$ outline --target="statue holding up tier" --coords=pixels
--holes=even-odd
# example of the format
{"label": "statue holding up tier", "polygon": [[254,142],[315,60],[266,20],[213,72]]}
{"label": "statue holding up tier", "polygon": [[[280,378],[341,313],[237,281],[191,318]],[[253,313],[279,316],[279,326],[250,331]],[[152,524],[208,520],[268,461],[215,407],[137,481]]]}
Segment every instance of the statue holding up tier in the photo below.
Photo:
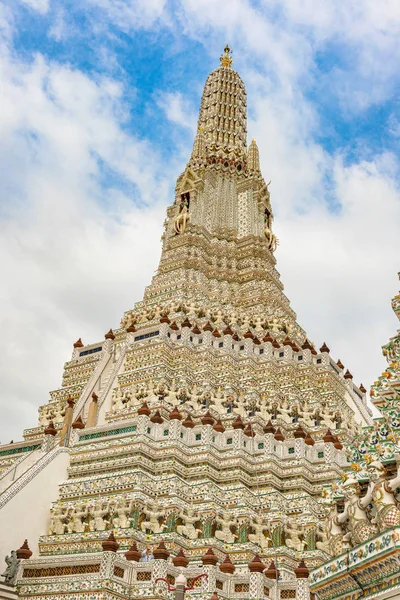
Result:
{"label": "statue holding up tier", "polygon": [[296,523],[291,524],[287,523],[284,528],[285,532],[285,543],[287,547],[292,549],[296,551],[304,551],[306,544],[303,532],[300,526]]}
{"label": "statue holding up tier", "polygon": [[68,524],[69,522],[68,509],[64,510],[61,506],[57,506],[55,509],[51,509],[51,518],[48,533],[50,535],[59,535],[68,532]]}
{"label": "statue holding up tier", "polygon": [[189,214],[187,205],[185,204],[182,209],[179,213],[175,218],[174,223],[174,227],[175,235],[179,235],[185,233],[187,226],[188,223],[190,219],[190,214]]}
{"label": "statue holding up tier", "polygon": [[195,529],[195,522],[198,521],[198,515],[192,509],[188,509],[187,514],[184,518],[185,525],[177,525],[177,532],[181,535],[193,540],[198,538],[198,534],[202,533],[201,529]]}
{"label": "statue holding up tier", "polygon": [[234,543],[235,537],[230,528],[231,522],[230,515],[228,511],[223,511],[222,518],[218,517],[216,519],[216,523],[221,525],[221,529],[215,531],[215,537],[220,540],[226,543]]}
{"label": "statue holding up tier", "polygon": [[161,533],[166,527],[166,525],[162,524],[160,526],[159,519],[161,515],[161,507],[157,504],[153,504],[155,505],[146,512],[146,516],[149,518],[141,523],[141,529],[145,534],[147,530],[155,534]]}
{"label": "statue holding up tier", "polygon": [[[253,525],[254,529],[254,533],[249,534],[248,537],[249,541],[260,546],[262,551],[272,546],[272,542],[269,533],[268,529],[265,524],[264,519],[261,515],[257,516]],[[267,533],[267,535],[264,534]]]}
{"label": "statue holding up tier", "polygon": [[357,545],[365,542],[376,534],[376,527],[370,521],[366,512],[366,508],[369,503],[370,489],[373,485],[371,482],[367,494],[364,498],[360,498],[359,494],[360,488],[359,484],[356,479],[351,478],[343,483],[343,490],[345,498],[345,508],[343,513],[338,516],[338,521],[341,525],[348,520],[349,529],[353,545]]}
{"label": "statue holding up tier", "polygon": [[105,531],[110,523],[110,521],[105,518],[109,512],[109,505],[107,502],[104,506],[104,500],[98,500],[93,508],[92,513],[93,518],[90,523],[90,531]]}
{"label": "statue holding up tier", "polygon": [[74,532],[79,533],[83,533],[85,530],[85,526],[84,519],[86,519],[88,514],[88,506],[81,502],[77,506],[74,512],[72,513],[70,529]]}
{"label": "statue holding up tier", "polygon": [[400,468],[398,476],[391,480],[386,480],[386,470],[380,461],[375,461],[370,464],[368,468],[373,483],[369,488],[364,500],[369,502],[373,501],[376,509],[376,515],[374,519],[380,533],[391,527],[396,527],[400,525],[400,510],[396,502],[394,495],[396,489],[400,484]]}
{"label": "statue holding up tier", "polygon": [[349,540],[350,542],[350,533],[345,533],[342,523],[339,520],[339,514],[337,510],[337,504],[335,503],[328,516],[325,523],[325,533],[327,538],[327,542],[320,541],[316,543],[317,548],[325,551],[334,556],[341,554],[344,550],[350,547]]}
{"label": "statue holding up tier", "polygon": [[114,508],[114,513],[113,522],[115,527],[120,528],[128,528],[130,524],[130,515],[132,510],[133,504],[133,500],[128,504],[125,497],[121,497],[118,501]]}
{"label": "statue holding up tier", "polygon": [[116,412],[123,409],[124,408],[123,395],[120,387],[119,387],[115,390],[114,394],[112,411]]}

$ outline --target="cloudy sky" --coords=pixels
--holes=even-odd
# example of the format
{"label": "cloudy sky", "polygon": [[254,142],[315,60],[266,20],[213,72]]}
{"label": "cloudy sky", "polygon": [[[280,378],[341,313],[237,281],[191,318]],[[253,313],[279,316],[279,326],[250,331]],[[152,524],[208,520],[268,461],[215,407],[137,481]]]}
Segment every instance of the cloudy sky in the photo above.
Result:
{"label": "cloudy sky", "polygon": [[3,344],[0,361],[1,399],[0,441],[20,440],[23,428],[35,426],[38,406],[48,401],[48,391],[60,386],[63,363],[70,358],[73,342],[80,336],[86,344],[101,339],[108,328],[118,326],[122,313],[139,300],[157,265],[165,207],[172,202],[175,181],[189,157],[203,84],[208,73],[216,67],[226,41],[233,48],[234,66],[245,81],[248,95],[249,139],[257,138],[265,180],[272,180],[270,189],[280,247],[276,254],[285,289],[300,322],[318,347],[324,340],[354,375],[354,381],[369,386],[385,367],[380,348],[395,331],[398,324],[389,303],[398,290],[400,211],[400,70],[400,12],[397,0],[172,0],[4,0],[0,5],[0,313]]}

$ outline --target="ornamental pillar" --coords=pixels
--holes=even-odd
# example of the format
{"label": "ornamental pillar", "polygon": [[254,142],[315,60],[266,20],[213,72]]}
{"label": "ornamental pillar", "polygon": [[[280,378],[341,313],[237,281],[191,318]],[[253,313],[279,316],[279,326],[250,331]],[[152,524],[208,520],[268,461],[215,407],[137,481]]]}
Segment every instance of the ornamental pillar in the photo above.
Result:
{"label": "ornamental pillar", "polygon": [[72,355],[71,360],[78,360],[80,354],[81,348],[85,347],[80,337],[73,345],[73,351]]}
{"label": "ornamental pillar", "polygon": [[296,580],[296,600],[310,600],[309,579],[308,581],[309,576],[309,572],[303,559],[295,570]]}
{"label": "ornamental pillar", "polygon": [[63,425],[61,430],[60,441],[60,446],[68,446],[69,438],[72,423],[73,415],[74,401],[70,397],[67,401],[68,404],[65,413]]}
{"label": "ornamental pillar", "polygon": [[249,356],[253,355],[253,345],[254,347],[253,339],[251,338],[245,338],[244,341],[244,347],[245,345],[244,351],[247,356]]}
{"label": "ornamental pillar", "polygon": [[201,590],[202,594],[211,593],[215,592],[216,586],[216,582],[217,568],[218,558],[210,547],[207,551],[202,557],[203,571],[208,576],[201,579]]}
{"label": "ornamental pillar", "polygon": [[249,572],[250,570],[249,585],[249,598],[258,599],[263,598],[263,588],[264,576],[263,572],[266,568],[266,566],[261,560],[257,553],[253,558],[248,564]]}
{"label": "ornamental pillar", "polygon": [[88,428],[96,426],[97,422],[98,402],[98,397],[97,395],[94,391],[92,394],[92,399],[89,405],[88,414],[86,425]]}
{"label": "ornamental pillar", "polygon": [[230,334],[224,334],[223,339],[223,346],[224,350],[229,352],[232,351],[232,335]]}
{"label": "ornamental pillar", "polygon": [[274,560],[272,560],[268,568],[264,572],[265,576],[274,584],[270,588],[270,596],[271,600],[279,600],[279,592],[278,583],[280,576],[280,571],[276,568]]}
{"label": "ornamental pillar", "polygon": [[114,567],[117,554],[116,555],[119,545],[114,536],[112,531],[107,539],[103,540],[102,545],[103,550],[100,567],[100,577],[103,579],[111,579],[114,574]]}
{"label": "ornamental pillar", "polygon": [[327,368],[330,366],[330,359],[329,354],[330,350],[325,343],[321,346],[320,351],[321,354],[317,357],[321,362],[317,364],[319,364]]}
{"label": "ornamental pillar", "polygon": [[163,590],[166,594],[167,588],[166,578],[167,576],[167,561],[170,554],[168,550],[165,545],[162,539],[158,546],[154,549],[153,553],[154,557],[153,565],[152,578],[152,583],[154,584],[156,580],[160,578],[166,581],[158,581],[157,583]]}
{"label": "ornamental pillar", "polygon": [[151,412],[146,402],[143,402],[142,406],[137,410],[138,417],[137,426],[137,431],[138,435],[142,435],[147,433],[147,429],[149,424],[149,419]]}
{"label": "ornamental pillar", "polygon": [[295,440],[295,458],[298,459],[303,458],[305,454],[305,448],[304,439],[299,438]]}

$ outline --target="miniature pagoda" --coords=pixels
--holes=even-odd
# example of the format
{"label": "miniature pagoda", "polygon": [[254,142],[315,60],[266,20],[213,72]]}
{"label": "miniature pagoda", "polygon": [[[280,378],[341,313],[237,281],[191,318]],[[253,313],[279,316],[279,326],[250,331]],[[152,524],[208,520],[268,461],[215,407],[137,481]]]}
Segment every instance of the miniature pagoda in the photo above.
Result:
{"label": "miniature pagoda", "polygon": [[[187,595],[194,598],[310,599],[309,574],[342,550],[342,539],[335,549],[327,525],[340,478],[348,467],[348,448],[361,452],[354,440],[377,432],[362,384],[357,388],[348,369],[332,358],[325,342],[318,348],[307,338],[284,294],[274,256],[277,244],[269,191],[261,173],[258,148],[254,139],[247,148],[246,88],[232,65],[231,53],[227,46],[216,69],[206,79],[192,153],[184,171],[177,180],[174,202],[168,208],[159,267],[141,301],[124,314],[119,328],[110,329],[103,340],[86,345],[80,338],[74,343],[71,359],[65,365],[61,386],[39,410],[38,426],[24,432],[24,441],[0,447],[0,524],[1,528],[0,561],[8,555],[8,585],[19,598],[118,599],[141,598],[166,600]],[[378,407],[392,403],[392,392],[383,385],[376,397]]]}

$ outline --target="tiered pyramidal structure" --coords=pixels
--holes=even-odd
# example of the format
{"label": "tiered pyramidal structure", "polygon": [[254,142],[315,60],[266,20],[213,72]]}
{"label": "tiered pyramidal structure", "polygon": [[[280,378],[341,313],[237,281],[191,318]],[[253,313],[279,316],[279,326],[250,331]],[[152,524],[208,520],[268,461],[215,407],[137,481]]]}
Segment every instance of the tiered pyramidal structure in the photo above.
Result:
{"label": "tiered pyramidal structure", "polygon": [[351,373],[331,358],[325,342],[318,350],[307,338],[285,296],[274,256],[276,245],[269,191],[260,170],[259,152],[255,140],[247,147],[245,85],[233,67],[230,52],[226,47],[219,67],[208,76],[201,101],[197,132],[189,162],[177,181],[174,201],[168,208],[159,267],[141,302],[124,314],[120,328],[109,331],[102,341],[87,345],[79,339],[74,345],[71,360],[65,364],[61,388],[50,393],[50,401],[40,408],[38,426],[25,432],[24,441],[0,447],[1,487],[0,516],[2,557],[28,537],[33,554],[29,561],[21,548],[15,578],[21,598],[172,598],[171,588],[202,598],[288,598],[309,599],[308,571],[329,559],[330,549],[323,523],[327,510],[322,491],[338,479],[347,462],[344,449],[363,427],[373,424],[363,388],[354,385]]}

